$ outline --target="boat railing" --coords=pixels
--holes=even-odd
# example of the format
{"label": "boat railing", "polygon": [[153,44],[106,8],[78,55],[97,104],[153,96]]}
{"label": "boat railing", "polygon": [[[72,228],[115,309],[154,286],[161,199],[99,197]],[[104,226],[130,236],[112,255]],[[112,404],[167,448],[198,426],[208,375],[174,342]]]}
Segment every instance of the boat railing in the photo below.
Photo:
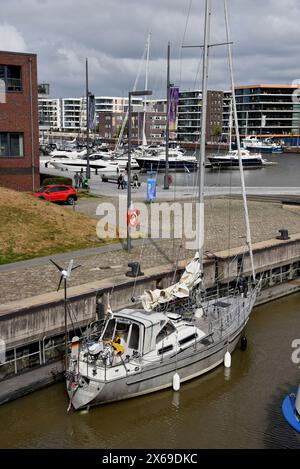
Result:
{"label": "boat railing", "polygon": [[[235,307],[232,310],[232,304],[228,304],[228,307],[224,311],[220,313],[220,308],[218,312],[219,317],[216,319],[212,319],[210,314],[209,331],[211,333],[214,331],[220,331],[222,337],[223,330],[226,330],[234,324],[236,323],[237,328],[245,322],[246,318],[245,310],[245,306],[244,302],[238,301]],[[230,312],[229,310],[230,307]]]}

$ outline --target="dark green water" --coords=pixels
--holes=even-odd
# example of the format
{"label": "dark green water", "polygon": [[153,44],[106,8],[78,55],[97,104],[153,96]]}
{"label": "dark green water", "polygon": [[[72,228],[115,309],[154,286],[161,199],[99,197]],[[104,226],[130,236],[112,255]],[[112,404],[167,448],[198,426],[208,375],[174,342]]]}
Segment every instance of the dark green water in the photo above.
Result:
{"label": "dark green water", "polygon": [[300,294],[296,294],[255,309],[247,326],[248,348],[246,352],[238,350],[233,354],[230,376],[225,376],[223,365],[204,376],[182,385],[179,393],[168,390],[130,400],[94,408],[88,413],[81,412],[66,414],[68,403],[62,383],[0,407],[0,447],[5,448],[172,448],[300,448],[300,435],[290,428],[281,415],[281,405],[283,397],[300,379],[300,370],[291,360],[293,338],[300,338]]}

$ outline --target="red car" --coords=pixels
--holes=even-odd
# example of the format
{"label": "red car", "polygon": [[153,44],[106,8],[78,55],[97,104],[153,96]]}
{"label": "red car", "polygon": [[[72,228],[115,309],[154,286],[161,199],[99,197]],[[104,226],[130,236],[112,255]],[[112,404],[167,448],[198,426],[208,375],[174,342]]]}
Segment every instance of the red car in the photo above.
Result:
{"label": "red car", "polygon": [[66,185],[49,185],[44,187],[41,187],[39,191],[34,193],[33,195],[51,202],[63,202],[68,204],[72,206],[77,199],[77,191],[73,187]]}

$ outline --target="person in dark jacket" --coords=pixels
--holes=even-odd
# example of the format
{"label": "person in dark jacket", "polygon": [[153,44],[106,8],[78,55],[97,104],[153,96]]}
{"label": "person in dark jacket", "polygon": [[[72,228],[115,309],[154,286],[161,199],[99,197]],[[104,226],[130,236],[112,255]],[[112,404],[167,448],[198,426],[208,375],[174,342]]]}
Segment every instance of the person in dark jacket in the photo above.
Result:
{"label": "person in dark jacket", "polygon": [[122,188],[123,190],[123,176],[124,175],[120,174],[117,179],[118,187],[118,189]]}

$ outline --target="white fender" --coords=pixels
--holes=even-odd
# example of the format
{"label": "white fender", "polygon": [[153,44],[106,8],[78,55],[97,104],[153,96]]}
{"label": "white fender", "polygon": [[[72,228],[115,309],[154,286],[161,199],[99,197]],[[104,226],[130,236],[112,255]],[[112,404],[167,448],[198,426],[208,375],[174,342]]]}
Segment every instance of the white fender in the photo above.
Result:
{"label": "white fender", "polygon": [[173,377],[173,390],[175,391],[179,391],[180,387],[180,377],[178,373],[175,373]]}
{"label": "white fender", "polygon": [[231,366],[231,355],[229,351],[228,350],[225,354],[224,359],[224,365],[226,368],[230,368]]}

